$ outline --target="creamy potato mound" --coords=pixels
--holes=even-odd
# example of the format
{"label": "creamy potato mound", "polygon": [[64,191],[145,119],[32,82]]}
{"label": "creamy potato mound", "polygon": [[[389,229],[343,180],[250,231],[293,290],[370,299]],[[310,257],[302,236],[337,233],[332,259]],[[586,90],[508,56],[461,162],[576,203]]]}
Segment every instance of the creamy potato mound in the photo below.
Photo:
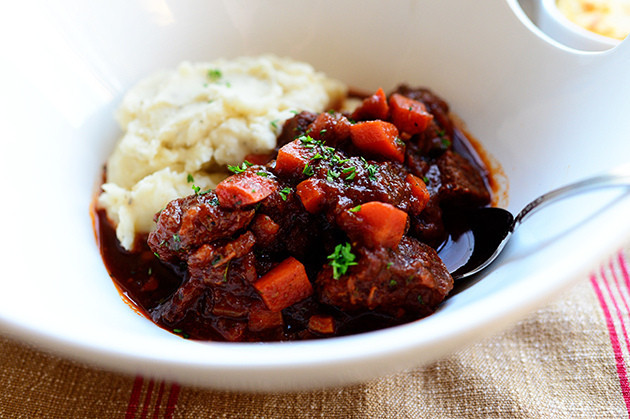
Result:
{"label": "creamy potato mound", "polygon": [[124,134],[107,162],[106,181],[98,201],[99,206],[106,209],[109,218],[115,223],[117,236],[124,248],[131,250],[136,233],[148,233],[153,227],[153,216],[171,200],[191,194],[193,184],[203,190],[214,187],[225,175],[224,166],[241,164],[247,154],[267,153],[273,149],[284,121],[299,111],[306,110],[322,112],[343,102],[347,93],[347,86],[314,70],[310,65],[289,59],[268,55],[198,63],[183,62],[175,71],[164,71],[142,80],[126,94],[116,114],[117,119]]}
{"label": "creamy potato mound", "polygon": [[568,17],[573,22],[593,32],[613,38],[623,40],[630,32],[630,0],[557,0],[558,9]]}

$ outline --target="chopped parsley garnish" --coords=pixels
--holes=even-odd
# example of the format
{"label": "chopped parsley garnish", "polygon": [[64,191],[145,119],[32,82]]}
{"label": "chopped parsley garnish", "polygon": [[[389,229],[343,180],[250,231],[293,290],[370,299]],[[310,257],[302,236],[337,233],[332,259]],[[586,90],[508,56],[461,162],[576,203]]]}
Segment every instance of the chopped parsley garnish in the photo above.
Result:
{"label": "chopped parsley garnish", "polygon": [[361,205],[358,205],[354,207],[349,210],[351,212],[355,213],[361,210]]}
{"label": "chopped parsley garnish", "polygon": [[193,176],[189,173],[187,176],[187,182],[189,183],[193,183],[194,181],[194,180]]}
{"label": "chopped parsley garnish", "polygon": [[389,283],[390,286],[393,287],[397,285],[397,281],[395,279],[391,279]]}
{"label": "chopped parsley garnish", "polygon": [[278,120],[274,120],[270,122],[271,126],[275,129],[278,129]]}
{"label": "chopped parsley garnish", "polygon": [[221,76],[223,76],[221,71],[217,69],[212,69],[207,71],[207,76],[212,82],[217,81],[223,77]]}
{"label": "chopped parsley garnish", "polygon": [[448,148],[451,144],[451,142],[449,138],[447,136],[445,131],[443,130],[439,130],[437,133],[437,134],[440,138],[441,142],[441,144],[444,148]]}
{"label": "chopped parsley garnish", "polygon": [[376,180],[376,173],[379,169],[379,166],[377,165],[371,165],[366,163],[366,167],[368,174],[368,178],[371,180]]}
{"label": "chopped parsley garnish", "polygon": [[191,336],[190,335],[182,330],[183,329],[173,329],[172,331],[173,333],[181,335],[182,338],[187,339]]}
{"label": "chopped parsley garnish", "polygon": [[289,187],[286,187],[279,191],[279,193],[283,201],[287,201],[286,200],[288,196],[292,191],[293,190]]}
{"label": "chopped parsley garnish", "polygon": [[352,252],[350,243],[346,242],[345,244],[338,244],[332,254],[327,256],[328,259],[330,259],[329,265],[333,267],[333,278],[338,279],[347,272],[350,267],[359,264],[354,261],[356,257]]}
{"label": "chopped parsley garnish", "polygon": [[263,171],[260,171],[256,172],[256,174],[262,177],[267,177],[270,175],[267,172]]}
{"label": "chopped parsley garnish", "polygon": [[193,184],[192,187],[192,188],[195,193],[195,194],[199,195],[200,193],[200,189],[201,189],[200,187]]}
{"label": "chopped parsley garnish", "polygon": [[347,175],[345,178],[345,180],[351,180],[355,178],[356,174],[356,167],[351,167],[353,166],[345,168],[342,171],[343,174]]}
{"label": "chopped parsley garnish", "polygon": [[228,165],[228,170],[236,174],[241,173],[247,170],[247,168],[253,166],[251,165],[254,165],[246,160],[240,165],[242,166],[236,166]]}
{"label": "chopped parsley garnish", "polygon": [[314,175],[314,171],[312,167],[308,164],[306,164],[302,172],[304,174],[308,176],[310,176]]}

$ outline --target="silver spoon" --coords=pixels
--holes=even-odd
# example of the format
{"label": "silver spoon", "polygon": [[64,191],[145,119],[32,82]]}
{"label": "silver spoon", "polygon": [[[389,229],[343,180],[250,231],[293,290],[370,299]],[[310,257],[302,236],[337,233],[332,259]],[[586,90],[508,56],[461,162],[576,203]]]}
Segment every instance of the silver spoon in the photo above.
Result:
{"label": "silver spoon", "polygon": [[488,266],[496,259],[510,239],[513,232],[531,215],[547,205],[577,194],[598,188],[625,185],[630,187],[630,164],[609,171],[556,189],[542,195],[525,206],[515,217],[508,211],[502,208],[490,207],[482,208],[472,212],[469,221],[470,230],[468,233],[472,235],[473,248],[470,256],[466,262],[451,272],[453,279],[457,281],[471,276],[479,272]]}

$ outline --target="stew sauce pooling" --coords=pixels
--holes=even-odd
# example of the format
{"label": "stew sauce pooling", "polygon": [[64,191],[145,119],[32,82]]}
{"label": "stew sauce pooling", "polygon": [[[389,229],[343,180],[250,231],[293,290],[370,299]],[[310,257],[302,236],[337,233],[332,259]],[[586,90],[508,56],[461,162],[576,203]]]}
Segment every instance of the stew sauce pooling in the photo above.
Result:
{"label": "stew sauce pooling", "polygon": [[455,230],[457,214],[491,203],[486,169],[467,150],[471,149],[450,118],[447,104],[427,89],[402,86],[388,96],[380,89],[349,115],[331,111],[320,114],[301,112],[285,123],[272,160],[258,156],[230,169],[235,173],[220,183],[214,191],[201,191],[190,179],[194,194],[171,202],[154,218],[158,227],[129,254],[118,246],[112,226],[102,211],[98,215],[99,242],[105,263],[118,286],[138,308],[160,326],[185,337],[204,340],[249,341],[296,340],[350,334],[407,322],[430,315],[454,287],[452,278],[436,251]]}

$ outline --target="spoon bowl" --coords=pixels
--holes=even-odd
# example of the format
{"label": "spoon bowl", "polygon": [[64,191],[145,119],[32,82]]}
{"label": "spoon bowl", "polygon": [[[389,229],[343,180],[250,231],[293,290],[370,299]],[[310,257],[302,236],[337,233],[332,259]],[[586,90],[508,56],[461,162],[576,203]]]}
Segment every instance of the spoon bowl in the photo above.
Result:
{"label": "spoon bowl", "polygon": [[555,189],[540,196],[529,203],[515,216],[507,210],[495,207],[484,207],[471,212],[467,216],[466,224],[468,228],[457,241],[461,246],[464,242],[469,248],[469,257],[464,263],[457,266],[447,266],[454,280],[458,281],[475,275],[490,265],[499,255],[506,245],[517,228],[533,214],[548,205],[572,196],[596,189],[618,186],[630,186],[630,163],[598,175]]}

